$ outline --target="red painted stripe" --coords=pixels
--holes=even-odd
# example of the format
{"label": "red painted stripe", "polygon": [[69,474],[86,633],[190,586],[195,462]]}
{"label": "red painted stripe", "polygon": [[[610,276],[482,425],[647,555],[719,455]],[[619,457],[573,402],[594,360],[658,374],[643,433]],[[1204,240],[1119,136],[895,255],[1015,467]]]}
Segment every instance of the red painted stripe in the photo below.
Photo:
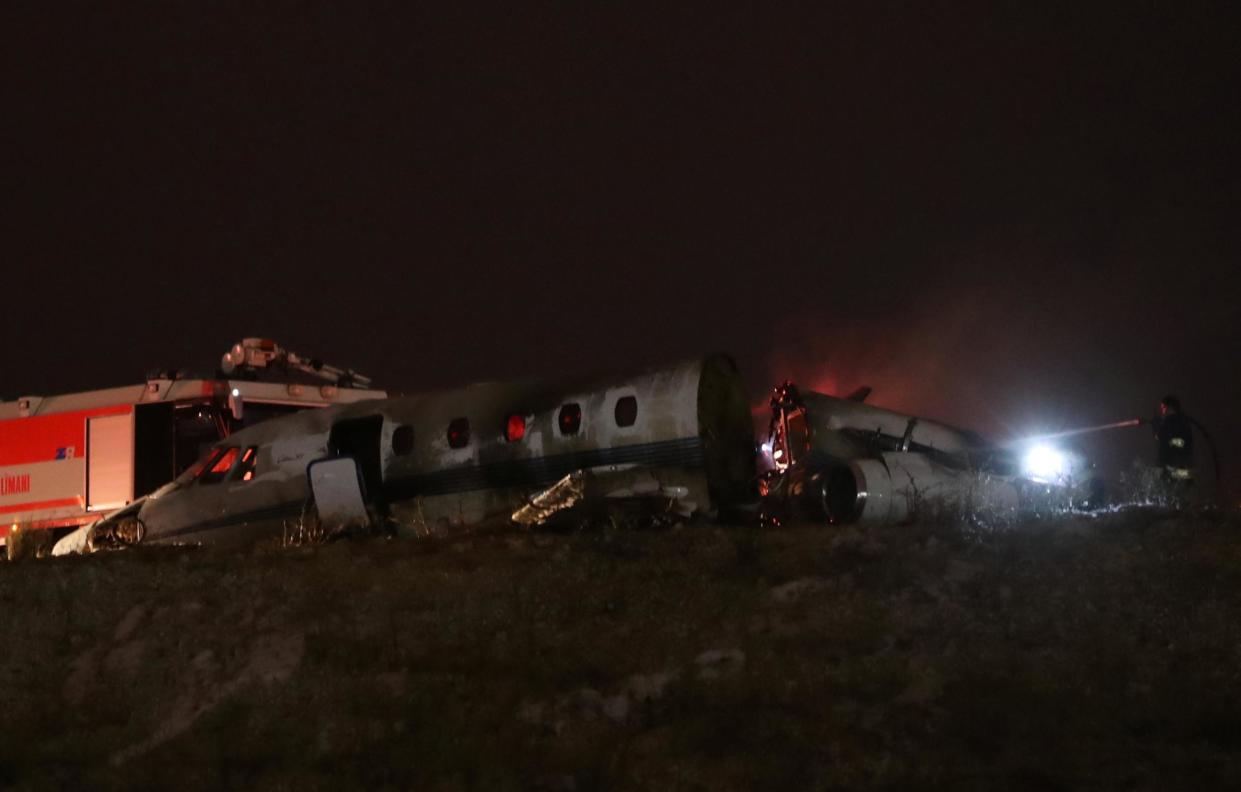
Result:
{"label": "red painted stripe", "polygon": [[33,522],[29,525],[33,529],[44,529],[66,527],[74,526],[75,527],[87,524],[95,521],[100,518],[100,514],[86,514],[68,518],[43,520]]}
{"label": "red painted stripe", "polygon": [[0,506],[0,514],[6,514],[18,512],[33,511],[71,506],[77,506],[81,509],[81,503],[79,499],[75,497],[73,498],[66,498],[36,502]]}
{"label": "red painted stripe", "polygon": [[123,415],[132,412],[133,404],[123,404],[72,412],[12,419],[0,421],[0,467],[56,460],[57,449],[72,447],[75,459],[85,456],[85,431],[87,418]]}

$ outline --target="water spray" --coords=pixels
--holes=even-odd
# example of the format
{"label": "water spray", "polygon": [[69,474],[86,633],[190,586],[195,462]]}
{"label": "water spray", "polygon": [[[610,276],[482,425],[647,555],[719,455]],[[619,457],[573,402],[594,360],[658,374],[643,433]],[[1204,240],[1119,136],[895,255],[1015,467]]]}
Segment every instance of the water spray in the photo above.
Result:
{"label": "water spray", "polygon": [[1021,443],[1052,440],[1092,433],[1102,432],[1115,429],[1137,427],[1146,423],[1143,419],[1135,418],[1122,421],[1099,425],[1072,429],[1024,438],[1016,442]]}

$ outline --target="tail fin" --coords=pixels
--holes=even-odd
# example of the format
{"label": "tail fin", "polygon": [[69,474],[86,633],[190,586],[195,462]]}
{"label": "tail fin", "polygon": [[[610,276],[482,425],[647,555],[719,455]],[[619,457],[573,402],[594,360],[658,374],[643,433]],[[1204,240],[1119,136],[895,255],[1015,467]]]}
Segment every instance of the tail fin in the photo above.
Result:
{"label": "tail fin", "polygon": [[858,388],[846,396],[844,400],[861,403],[865,401],[872,392],[872,388],[869,386],[863,386]]}

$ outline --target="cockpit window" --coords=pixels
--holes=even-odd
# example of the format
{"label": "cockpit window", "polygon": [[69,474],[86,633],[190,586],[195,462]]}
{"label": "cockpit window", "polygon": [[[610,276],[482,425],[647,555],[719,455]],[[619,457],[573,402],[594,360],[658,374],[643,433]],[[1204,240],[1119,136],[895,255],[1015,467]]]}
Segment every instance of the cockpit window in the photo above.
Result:
{"label": "cockpit window", "polygon": [[249,446],[242,454],[239,462],[230,477],[230,481],[250,481],[254,477],[257,460],[258,448],[255,446]]}
{"label": "cockpit window", "polygon": [[239,447],[227,447],[215,450],[207,461],[197,479],[197,483],[206,485],[218,483],[224,479],[233,467],[239,456]]}

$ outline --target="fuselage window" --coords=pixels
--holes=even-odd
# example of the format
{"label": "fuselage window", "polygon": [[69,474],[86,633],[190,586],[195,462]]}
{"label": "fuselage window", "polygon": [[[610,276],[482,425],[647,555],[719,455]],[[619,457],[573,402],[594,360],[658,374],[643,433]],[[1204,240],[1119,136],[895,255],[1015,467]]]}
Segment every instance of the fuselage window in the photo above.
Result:
{"label": "fuselage window", "polygon": [[251,481],[254,477],[257,460],[258,447],[254,446],[250,446],[242,454],[239,462],[230,477],[231,481]]}
{"label": "fuselage window", "polygon": [[562,406],[559,412],[558,419],[558,425],[560,430],[560,434],[564,436],[575,435],[579,433],[581,425],[581,408],[579,404],[575,403],[569,403]]}
{"label": "fuselage window", "polygon": [[507,442],[512,443],[517,442],[523,439],[526,431],[526,421],[524,416],[517,413],[513,413],[508,416],[505,423],[504,432],[504,437]]}
{"label": "fuselage window", "polygon": [[201,484],[215,484],[223,480],[232,468],[239,455],[239,447],[229,447],[217,450],[207,462],[197,480]]}
{"label": "fuselage window", "polygon": [[392,449],[394,454],[398,456],[406,456],[412,453],[414,446],[414,432],[413,427],[406,425],[402,425],[395,428],[392,438]]}
{"label": "fuselage window", "polygon": [[468,418],[461,417],[452,420],[449,425],[447,432],[447,439],[450,448],[457,449],[466,447],[470,441],[470,428]]}
{"label": "fuselage window", "polygon": [[623,397],[616,402],[615,411],[614,410],[616,425],[619,427],[628,427],[634,425],[637,415],[637,402],[635,396],[630,395]]}

